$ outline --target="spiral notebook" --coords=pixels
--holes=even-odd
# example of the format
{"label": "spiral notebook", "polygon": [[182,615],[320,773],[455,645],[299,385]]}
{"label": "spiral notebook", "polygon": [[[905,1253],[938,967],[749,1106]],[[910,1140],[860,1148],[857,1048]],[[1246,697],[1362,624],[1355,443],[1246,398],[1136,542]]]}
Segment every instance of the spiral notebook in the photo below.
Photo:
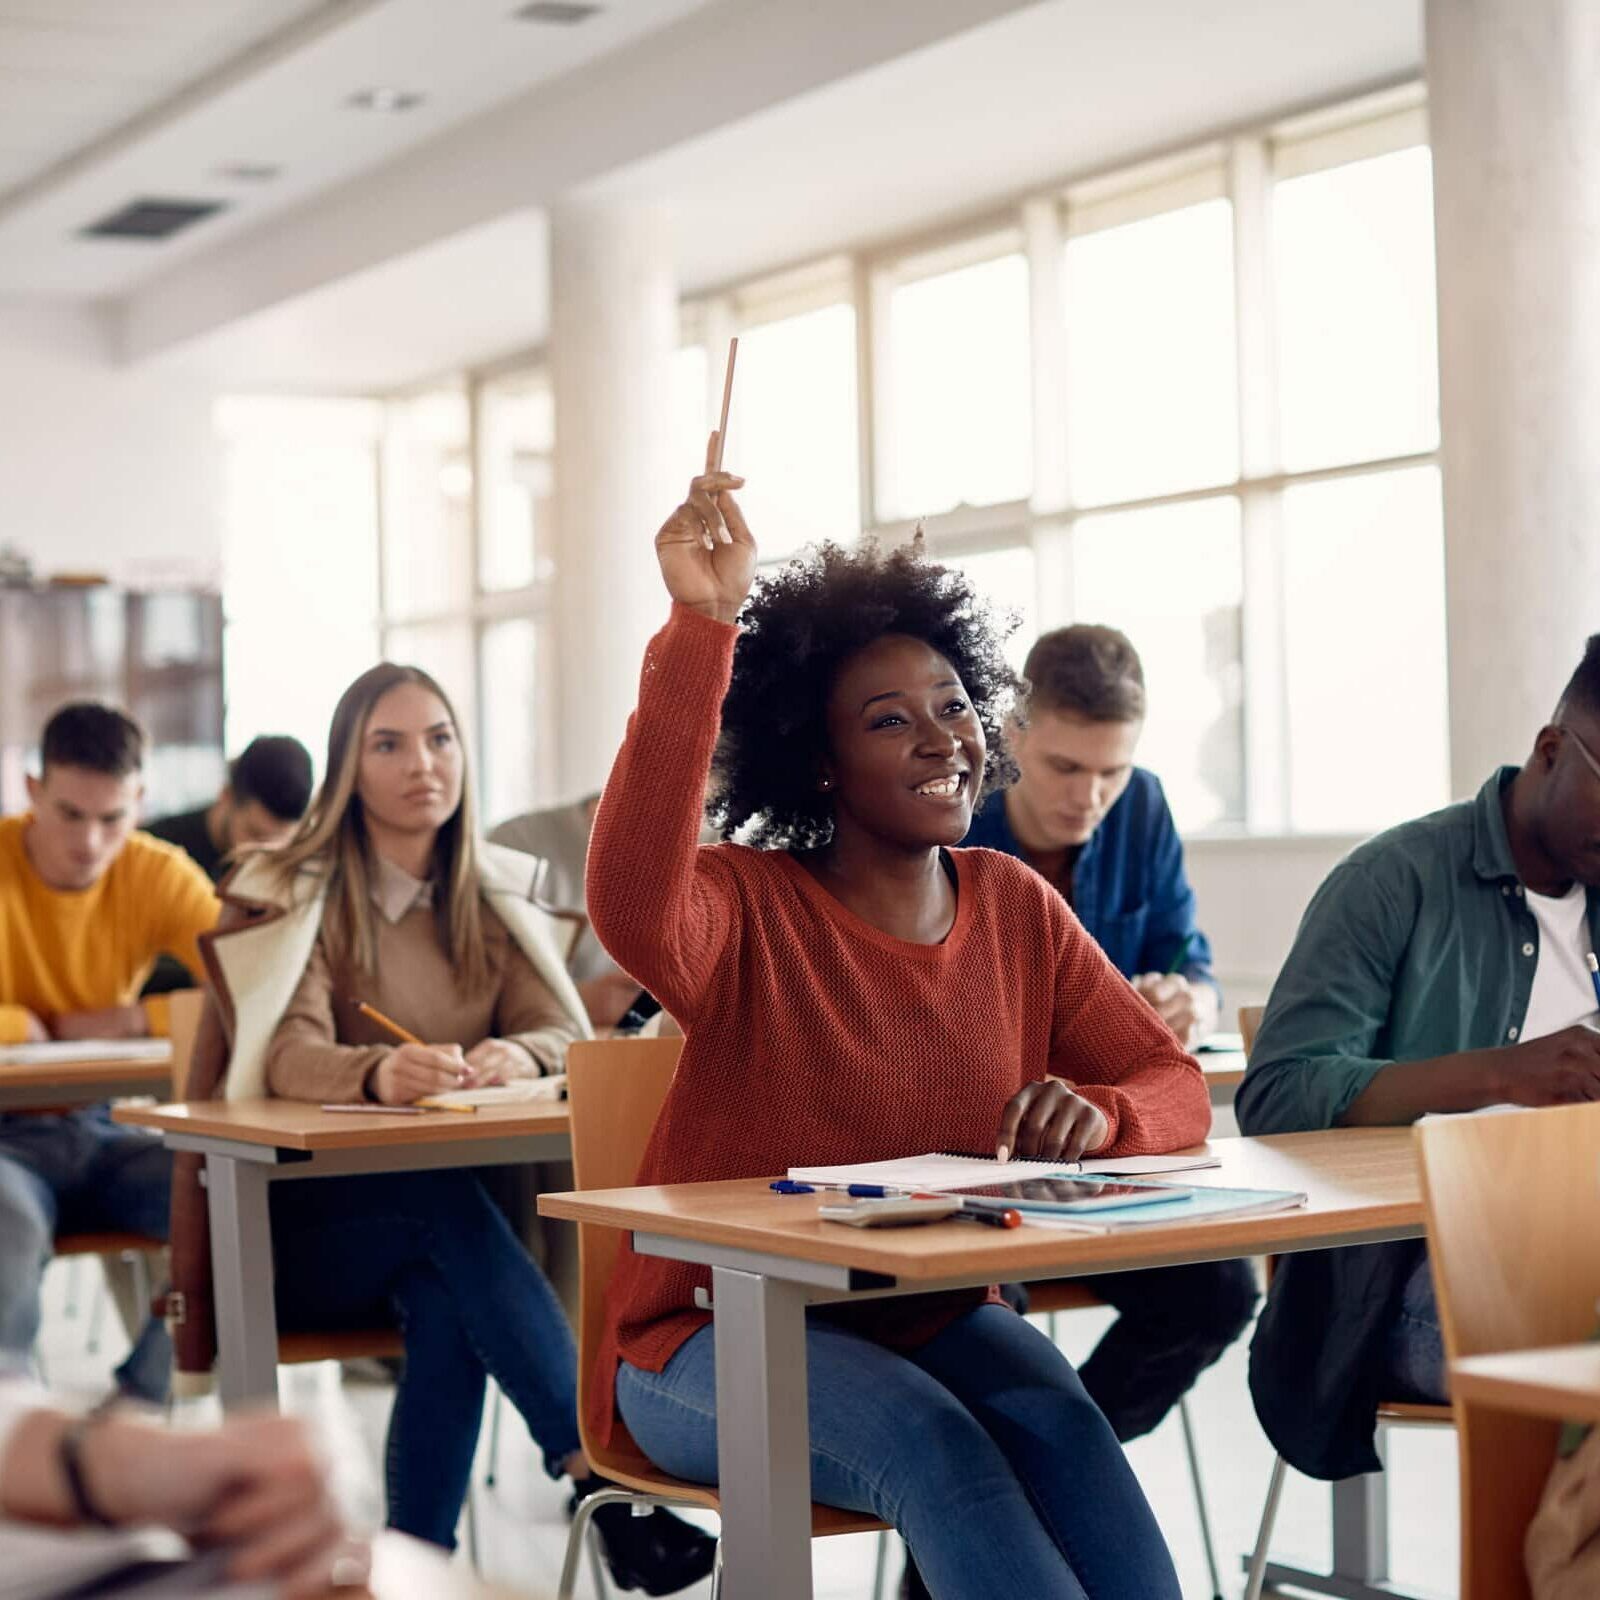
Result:
{"label": "spiral notebook", "polygon": [[897,1190],[945,1191],[1003,1179],[1013,1180],[1061,1175],[1148,1176],[1216,1168],[1221,1162],[1206,1146],[1194,1151],[1176,1154],[1085,1159],[1079,1162],[1043,1161],[1014,1159],[1002,1164],[993,1158],[940,1153],[884,1161],[828,1166],[790,1167],[787,1177],[798,1182],[832,1185],[873,1184]]}

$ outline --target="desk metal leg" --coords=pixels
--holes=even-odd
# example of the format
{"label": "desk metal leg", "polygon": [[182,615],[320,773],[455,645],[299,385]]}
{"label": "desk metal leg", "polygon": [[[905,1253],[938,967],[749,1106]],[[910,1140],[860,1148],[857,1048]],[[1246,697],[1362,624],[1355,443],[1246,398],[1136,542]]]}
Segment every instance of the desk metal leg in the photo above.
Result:
{"label": "desk metal leg", "polygon": [[277,1336],[269,1207],[269,1167],[262,1163],[207,1152],[206,1172],[218,1354],[219,1389],[224,1407],[231,1408],[247,1403],[277,1404]]}
{"label": "desk metal leg", "polygon": [[805,1292],[802,1286],[728,1268],[713,1271],[715,1322],[719,1484],[722,1505],[723,1595],[728,1600],[808,1600],[811,1595],[811,1505],[805,1335]]}

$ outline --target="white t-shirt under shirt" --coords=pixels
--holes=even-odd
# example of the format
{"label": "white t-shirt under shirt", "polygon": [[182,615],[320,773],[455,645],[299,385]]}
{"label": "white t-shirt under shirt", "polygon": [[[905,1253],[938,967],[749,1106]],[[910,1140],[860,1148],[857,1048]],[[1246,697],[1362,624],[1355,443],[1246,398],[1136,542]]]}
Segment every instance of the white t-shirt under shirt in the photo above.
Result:
{"label": "white t-shirt under shirt", "polygon": [[1600,1028],[1600,1011],[1587,960],[1592,947],[1587,922],[1587,897],[1583,885],[1575,883],[1565,896],[1551,897],[1525,891],[1525,899],[1538,924],[1537,962],[1526,1017],[1519,1037],[1523,1043],[1551,1034],[1579,1022]]}

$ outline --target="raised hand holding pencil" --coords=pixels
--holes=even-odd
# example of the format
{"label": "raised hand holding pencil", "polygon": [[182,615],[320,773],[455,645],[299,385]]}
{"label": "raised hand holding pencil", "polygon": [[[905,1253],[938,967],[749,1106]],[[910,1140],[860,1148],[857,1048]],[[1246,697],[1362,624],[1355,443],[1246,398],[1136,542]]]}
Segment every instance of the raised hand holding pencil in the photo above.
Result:
{"label": "raised hand holding pencil", "polygon": [[[714,431],[709,437],[704,473],[692,480],[686,500],[672,512],[655,537],[656,552],[666,586],[674,600],[721,621],[733,623],[747,596],[756,570],[756,547],[732,491],[743,486],[743,478],[721,470],[722,432]],[[725,382],[723,416],[726,420],[731,393],[734,350],[730,348],[728,376]]]}

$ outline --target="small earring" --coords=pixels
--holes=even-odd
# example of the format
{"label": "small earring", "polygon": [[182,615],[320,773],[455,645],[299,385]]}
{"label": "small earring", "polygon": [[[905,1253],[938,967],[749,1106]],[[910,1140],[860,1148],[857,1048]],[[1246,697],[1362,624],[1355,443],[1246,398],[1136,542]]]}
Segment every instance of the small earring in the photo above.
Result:
{"label": "small earring", "polygon": [[833,780],[829,778],[822,778],[819,783],[819,788],[824,791],[831,789]]}

